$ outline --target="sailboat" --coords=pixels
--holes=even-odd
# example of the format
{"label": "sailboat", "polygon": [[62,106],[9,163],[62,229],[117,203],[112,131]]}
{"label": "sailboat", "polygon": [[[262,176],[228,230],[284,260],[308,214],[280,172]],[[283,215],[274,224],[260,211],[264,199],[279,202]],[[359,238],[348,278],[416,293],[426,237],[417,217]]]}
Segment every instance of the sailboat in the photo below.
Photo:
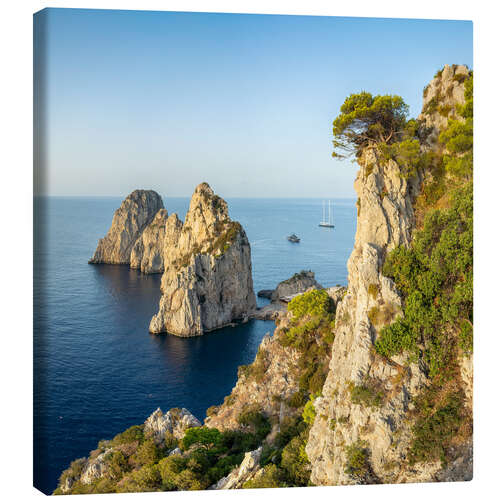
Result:
{"label": "sailboat", "polygon": [[331,204],[329,199],[328,202],[328,220],[326,220],[326,205],[324,199],[323,202],[323,218],[321,222],[319,224],[320,227],[327,227],[332,228],[335,226],[332,222],[332,209]]}

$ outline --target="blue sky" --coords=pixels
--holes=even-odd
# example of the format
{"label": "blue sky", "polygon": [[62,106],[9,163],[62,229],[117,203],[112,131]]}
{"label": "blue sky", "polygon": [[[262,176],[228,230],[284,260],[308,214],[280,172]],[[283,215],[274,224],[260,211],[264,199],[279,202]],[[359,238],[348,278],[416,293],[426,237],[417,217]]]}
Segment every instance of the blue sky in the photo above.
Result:
{"label": "blue sky", "polygon": [[46,96],[47,193],[54,195],[125,195],[137,188],[153,189],[166,196],[190,196],[195,186],[205,180],[223,197],[354,197],[353,182],[357,167],[350,162],[331,159],[331,124],[347,94],[364,90],[377,94],[400,94],[410,106],[413,117],[420,112],[423,88],[443,64],[466,64],[472,68],[472,23],[468,21],[448,21],[160,12],[48,9],[34,16],[47,33]]}

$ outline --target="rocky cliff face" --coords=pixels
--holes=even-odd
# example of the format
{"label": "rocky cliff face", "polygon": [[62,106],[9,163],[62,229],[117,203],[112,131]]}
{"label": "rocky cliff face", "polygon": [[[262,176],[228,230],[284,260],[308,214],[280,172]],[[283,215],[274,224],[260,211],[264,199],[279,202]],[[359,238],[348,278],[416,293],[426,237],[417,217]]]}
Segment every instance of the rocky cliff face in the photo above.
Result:
{"label": "rocky cliff face", "polygon": [[[354,185],[358,195],[358,218],[354,249],[348,262],[349,280],[347,294],[337,308],[336,329],[328,375],[321,396],[315,400],[316,416],[310,432],[306,450],[312,466],[311,481],[318,485],[369,483],[420,482],[438,480],[463,480],[471,477],[472,452],[469,444],[459,459],[443,470],[440,461],[410,466],[405,461],[411,438],[411,423],[410,415],[415,397],[427,383],[427,378],[420,366],[400,354],[389,361],[375,354],[374,344],[381,326],[391,322],[402,312],[402,302],[393,282],[382,274],[382,267],[388,252],[397,246],[410,244],[415,223],[413,204],[421,181],[418,177],[410,182],[404,179],[397,163],[391,160],[383,162],[375,148],[365,150],[358,162],[361,166]],[[431,130],[428,144],[434,144],[447,119],[443,113],[454,117],[456,105],[464,103],[463,74],[469,73],[465,67],[447,67],[429,84],[424,101],[424,110],[420,118]],[[369,465],[362,475],[353,476],[347,466],[349,449],[357,448],[367,454]],[[352,395],[355,388],[380,394],[380,400],[373,404],[353,401]],[[444,102],[449,109],[434,108],[434,97],[440,93],[446,95]],[[466,364],[461,372],[466,385],[470,367]]]}
{"label": "rocky cliff face", "polygon": [[166,434],[172,434],[175,438],[180,439],[184,436],[185,432],[188,428],[198,427],[202,425],[200,421],[185,408],[174,408],[165,413],[159,408],[148,417],[144,424],[144,433],[151,436],[157,444],[164,441]]}
{"label": "rocky cliff face", "polygon": [[163,257],[165,271],[162,278],[162,294],[159,311],[151,320],[150,329],[152,333],[167,332],[181,336],[194,336],[230,324],[235,320],[246,319],[248,314],[257,306],[252,282],[250,245],[242,226],[229,218],[226,202],[215,194],[207,183],[203,183],[197,187],[192,197],[186,219],[183,225],[177,220],[167,220]]}
{"label": "rocky cliff face", "polygon": [[145,228],[142,233],[137,239],[132,249],[130,259],[130,267],[141,270],[144,274],[161,273],[164,271],[163,253],[164,248],[165,230],[166,223],[168,216],[167,210],[162,208],[156,214],[153,220]]}
{"label": "rocky cliff face", "polygon": [[[328,376],[320,398],[315,403],[317,414],[306,449],[312,465],[311,481],[315,484],[348,484],[354,482],[345,471],[345,447],[364,440],[371,451],[372,475],[379,480],[389,482],[394,478],[394,471],[386,472],[386,464],[401,463],[404,452],[404,435],[397,443],[393,436],[396,429],[403,429],[409,398],[417,393],[425,379],[418,366],[410,365],[407,370],[396,364],[392,366],[384,363],[374,355],[373,344],[376,338],[379,318],[393,319],[401,310],[401,299],[392,281],[382,275],[382,266],[386,253],[397,245],[406,245],[410,243],[414,219],[411,196],[418,190],[418,179],[410,183],[401,177],[398,165],[393,160],[383,165],[374,149],[366,150],[360,161],[361,167],[355,182],[355,188],[359,197],[359,210],[354,249],[348,262],[349,282],[347,294],[336,310],[336,332]],[[380,385],[386,395],[386,401],[379,409],[352,403],[349,390],[352,385],[363,386],[367,384]]]}
{"label": "rocky cliff face", "polygon": [[460,65],[445,65],[443,69],[438,73],[424,90],[422,113],[418,116],[429,129],[430,133],[427,139],[428,144],[433,147],[437,147],[437,141],[439,134],[446,126],[449,118],[462,120],[456,111],[457,104],[462,106],[465,102],[463,81],[468,77],[469,70],[466,66]]}
{"label": "rocky cliff face", "polygon": [[[297,404],[292,403],[293,398],[299,396],[302,392],[300,379],[304,374],[300,364],[308,356],[304,352],[283,342],[283,337],[293,324],[292,313],[285,309],[275,310],[274,319],[276,327],[273,333],[269,333],[263,338],[254,362],[249,365],[240,367],[237,382],[230,395],[226,397],[222,405],[212,407],[207,410],[206,426],[223,430],[228,429],[235,430],[241,427],[237,417],[250,409],[255,409],[267,416],[273,423],[273,429],[268,439],[272,442],[282,423],[287,418],[300,415],[304,403],[299,400]],[[333,287],[325,290],[335,307],[345,293],[345,287]],[[320,340],[314,339],[312,343],[316,344]],[[309,362],[319,362],[309,358]],[[325,364],[328,356],[325,355]]]}
{"label": "rocky cliff face", "polygon": [[145,229],[153,220],[158,211],[163,208],[163,203],[160,196],[154,191],[150,190],[136,190],[129,194],[114,214],[111,226],[105,237],[99,240],[97,248],[89,263],[96,264],[129,264],[132,250],[138,239],[142,234]]}
{"label": "rocky cliff face", "polygon": [[[274,421],[277,428],[283,418],[296,414],[296,410],[284,403],[299,391],[299,377],[293,375],[300,354],[282,346],[274,336],[266,335],[262,341],[254,364],[248,367],[257,368],[254,373],[248,368],[239,371],[238,381],[230,394],[221,406],[209,409],[205,422],[205,426],[223,430],[228,429],[235,430],[241,427],[238,421],[238,417],[250,408],[256,408]],[[286,313],[280,313],[282,318],[277,321],[278,325],[287,324]]]}

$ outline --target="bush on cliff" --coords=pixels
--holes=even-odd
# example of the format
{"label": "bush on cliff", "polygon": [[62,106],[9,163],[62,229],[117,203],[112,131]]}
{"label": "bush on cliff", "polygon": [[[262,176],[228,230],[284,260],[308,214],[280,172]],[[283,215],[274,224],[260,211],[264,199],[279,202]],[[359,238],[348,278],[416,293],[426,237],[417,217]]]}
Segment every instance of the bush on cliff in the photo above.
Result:
{"label": "bush on cliff", "polygon": [[288,305],[288,310],[292,312],[294,320],[297,321],[306,316],[315,317],[317,316],[322,317],[334,312],[333,301],[325,290],[311,290],[292,299]]}
{"label": "bush on cliff", "polygon": [[411,248],[399,247],[389,254],[384,265],[384,273],[394,279],[405,300],[404,316],[392,324],[383,328],[375,345],[377,352],[388,357],[403,351],[416,352],[419,345],[431,378],[438,375],[443,376],[455,354],[458,338],[463,349],[470,350],[473,344],[469,339],[472,335],[472,328],[460,327],[462,325],[472,326],[473,314],[472,254],[473,236],[473,216],[472,184],[470,183],[455,193],[450,209],[433,211],[427,215],[423,229],[416,234]]}
{"label": "bush on cliff", "polygon": [[387,358],[402,352],[410,353],[410,361],[422,360],[428,371],[429,384],[415,400],[413,434],[408,455],[410,464],[440,459],[444,463],[454,458],[458,444],[471,437],[472,421],[464,403],[465,397],[460,374],[459,357],[471,355],[473,346],[473,165],[473,81],[471,72],[465,79],[465,104],[457,109],[460,119],[449,119],[447,128],[438,137],[445,149],[437,168],[424,182],[417,208],[424,215],[422,228],[414,234],[414,241],[410,248],[398,247],[389,254],[384,265],[384,273],[394,280],[404,299],[404,316],[382,330],[375,345],[377,352]]}
{"label": "bush on cliff", "polygon": [[452,119],[448,120],[448,127],[440,134],[439,139],[446,149],[443,159],[446,170],[451,174],[461,179],[471,179],[473,171],[473,76],[472,72],[464,84],[465,90],[465,104],[458,109],[458,114],[465,122],[458,119]]}
{"label": "bush on cliff", "polygon": [[464,410],[462,390],[452,391],[442,398],[440,391],[435,388],[431,388],[420,395],[416,402],[417,412],[417,418],[413,430],[414,437],[409,452],[409,461],[411,465],[417,462],[425,462],[440,459],[444,465],[447,461],[447,451],[460,433],[461,429],[467,422],[467,416]]}
{"label": "bush on cliff", "polygon": [[334,340],[335,316],[335,309],[334,302],[325,290],[312,290],[295,297],[288,305],[288,310],[293,314],[289,328],[282,329],[279,333],[277,339],[282,346],[295,348],[301,353],[297,363],[297,375],[299,379],[299,392],[289,401],[291,406],[300,408],[307,396],[321,391],[328,371],[328,363],[331,346]]}
{"label": "bush on cliff", "polygon": [[285,487],[288,485],[285,483],[283,470],[279,468],[274,464],[270,464],[265,466],[262,473],[257,477],[251,480],[245,482],[242,487],[245,489],[258,488],[272,488]]}

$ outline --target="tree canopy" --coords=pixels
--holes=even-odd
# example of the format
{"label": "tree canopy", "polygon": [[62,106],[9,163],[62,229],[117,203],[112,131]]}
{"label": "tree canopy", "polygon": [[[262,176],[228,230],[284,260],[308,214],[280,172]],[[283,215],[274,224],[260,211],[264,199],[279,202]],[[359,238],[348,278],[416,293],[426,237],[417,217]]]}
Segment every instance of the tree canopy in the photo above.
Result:
{"label": "tree canopy", "polygon": [[344,158],[354,155],[359,156],[363,148],[372,144],[388,144],[399,138],[400,133],[406,126],[409,107],[399,95],[378,95],[374,96],[370,93],[364,91],[357,94],[352,94],[345,100],[340,109],[340,113],[333,123],[334,148],[333,157]]}

